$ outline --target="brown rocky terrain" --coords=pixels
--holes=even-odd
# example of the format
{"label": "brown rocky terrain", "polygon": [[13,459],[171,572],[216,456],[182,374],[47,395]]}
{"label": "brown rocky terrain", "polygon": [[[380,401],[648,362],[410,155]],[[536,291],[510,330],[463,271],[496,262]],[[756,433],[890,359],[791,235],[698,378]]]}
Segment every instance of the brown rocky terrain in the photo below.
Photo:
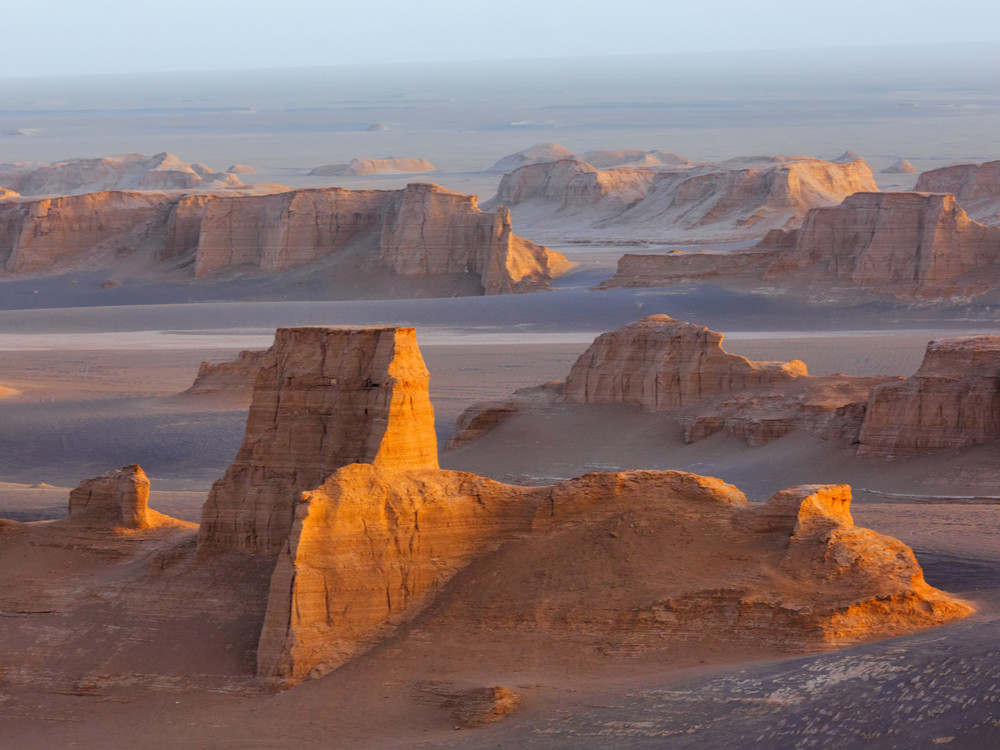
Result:
{"label": "brown rocky terrain", "polygon": [[520,411],[557,411],[561,404],[628,404],[659,413],[681,426],[684,442],[695,443],[721,431],[741,439],[751,446],[761,445],[797,430],[847,446],[857,446],[858,456],[910,455],[943,448],[958,449],[1000,439],[1000,354],[1000,336],[986,335],[931,341],[918,373],[909,379],[888,376],[854,377],[845,375],[809,376],[803,362],[753,362],[722,349],[722,334],[663,315],[653,315],[599,336],[573,366],[566,381],[520,390],[506,399],[475,404],[462,414],[448,443],[449,450],[478,439]]}
{"label": "brown rocky terrain", "polygon": [[766,156],[734,159],[722,162],[666,167],[632,167],[603,171],[587,163],[570,159],[524,166],[504,176],[496,194],[485,206],[509,205],[520,226],[529,227],[537,235],[555,233],[567,237],[685,242],[726,242],[762,238],[768,230],[797,227],[811,208],[835,205],[854,192],[877,190],[871,169],[863,160],[841,164],[806,157]]}
{"label": "brown rocky terrain", "polygon": [[921,173],[914,188],[917,191],[954,194],[964,210],[975,220],[988,224],[1000,224],[1000,160],[990,162],[957,164]]}
{"label": "brown rocky terrain", "polygon": [[116,190],[155,190],[216,188],[242,185],[234,172],[217,173],[203,164],[184,162],[172,154],[164,152],[153,156],[130,154],[104,158],[77,159],[49,164],[23,163],[0,165],[0,183],[23,195],[69,195]]}
{"label": "brown rocky terrain", "polygon": [[774,230],[751,250],[729,253],[705,252],[623,256],[615,276],[601,284],[601,288],[663,285],[709,280],[745,282],[754,280],[789,288],[814,287],[849,295],[859,291],[908,299],[922,299],[974,295],[995,289],[1000,248],[1000,229],[971,220],[953,196],[945,194],[860,192],[847,197],[839,206],[811,209],[799,230]]}
{"label": "brown rocky terrain", "polygon": [[141,530],[164,526],[184,528],[194,528],[194,524],[178,521],[148,507],[150,482],[139,465],[131,465],[82,482],[69,496],[69,511],[67,521],[76,525],[113,530],[126,529]]}
{"label": "brown rocky terrain", "polygon": [[335,164],[319,166],[310,171],[309,175],[322,176],[362,176],[388,172],[411,173],[420,173],[434,171],[435,167],[428,160],[420,158],[388,157],[379,159],[365,158],[356,158],[346,164]]}
{"label": "brown rocky terrain", "polygon": [[540,290],[570,265],[563,256],[514,235],[506,210],[491,213],[478,210],[475,197],[447,191],[432,185],[412,185],[401,191],[352,191],[335,188],[276,192],[273,186],[229,193],[107,192],[57,198],[13,199],[0,203],[0,258],[7,273],[56,272],[76,268],[131,265],[152,269],[174,269],[183,278],[210,276],[229,269],[273,274],[319,261],[360,278],[376,273],[400,278],[465,277],[476,280],[485,294]]}
{"label": "brown rocky terrain", "polygon": [[180,396],[226,396],[228,400],[237,400],[249,404],[256,377],[272,353],[272,349],[265,350],[245,350],[239,353],[234,360],[222,362],[203,361],[200,366],[196,378],[190,387],[181,393]]}
{"label": "brown rocky terrain", "polygon": [[929,342],[923,362],[915,375],[902,381],[878,386],[872,391],[859,437],[859,455],[886,456],[915,454],[943,448],[957,449],[1000,439],[1000,336],[980,335],[961,338],[942,339]]}

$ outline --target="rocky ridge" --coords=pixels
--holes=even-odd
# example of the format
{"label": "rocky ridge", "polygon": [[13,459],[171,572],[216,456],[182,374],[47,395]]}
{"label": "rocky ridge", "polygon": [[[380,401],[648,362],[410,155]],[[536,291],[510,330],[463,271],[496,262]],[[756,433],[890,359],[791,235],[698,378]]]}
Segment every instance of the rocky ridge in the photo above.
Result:
{"label": "rocky ridge", "polygon": [[309,175],[320,176],[360,176],[390,172],[407,173],[420,173],[434,171],[435,167],[428,160],[420,158],[388,157],[379,159],[363,158],[356,158],[345,164],[333,164],[319,166],[310,171]]}
{"label": "rocky ridge", "polygon": [[155,190],[216,188],[242,185],[239,179],[233,172],[217,173],[201,163],[186,163],[174,155],[165,152],[152,156],[131,154],[102,158],[76,159],[51,164],[21,163],[0,165],[0,183],[23,195],[69,195],[116,190]]}
{"label": "rocky ridge", "polygon": [[550,280],[570,266],[563,256],[513,234],[508,211],[486,212],[479,210],[475,197],[447,191],[435,185],[415,184],[398,191],[352,191],[336,188],[287,191],[258,187],[225,193],[111,192],[43,199],[17,198],[0,202],[0,262],[8,274],[63,271],[77,267],[120,266],[125,262],[150,268],[174,269],[182,278],[211,276],[230,269],[268,274],[280,273],[310,263],[325,263],[362,280],[373,273],[408,278],[467,276],[477,280],[484,294],[544,290]]}
{"label": "rocky ridge", "polygon": [[958,164],[927,171],[920,174],[914,189],[917,191],[953,194],[972,219],[988,224],[1000,224],[1000,160],[991,162]]}
{"label": "rocky ridge", "polygon": [[720,242],[743,241],[763,237],[768,230],[797,227],[812,207],[835,205],[854,192],[877,189],[870,166],[862,160],[841,164],[805,157],[765,156],[734,159],[716,163],[660,167],[629,167],[604,171],[582,161],[568,159],[524,166],[503,176],[497,194],[484,206],[510,205],[518,222],[539,236],[548,232],[566,235],[586,229],[586,238],[688,242]]}

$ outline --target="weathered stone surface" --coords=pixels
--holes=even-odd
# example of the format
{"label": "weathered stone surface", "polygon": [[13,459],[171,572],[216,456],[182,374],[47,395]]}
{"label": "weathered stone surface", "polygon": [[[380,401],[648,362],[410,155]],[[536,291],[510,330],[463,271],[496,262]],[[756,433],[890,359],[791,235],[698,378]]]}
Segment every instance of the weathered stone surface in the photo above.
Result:
{"label": "weathered stone surface", "polygon": [[374,644],[385,632],[386,626],[420,610],[441,587],[476,555],[507,540],[513,531],[528,529],[537,506],[547,493],[544,488],[518,488],[466,473],[437,470],[387,471],[359,463],[340,469],[314,491],[305,493],[297,506],[295,522],[272,576],[267,613],[258,650],[258,675],[274,686],[290,686],[304,678],[328,672]]}
{"label": "weathered stone surface", "polygon": [[914,189],[918,191],[953,194],[967,213],[974,219],[989,224],[1000,224],[1000,160],[991,162],[958,164],[923,172],[918,179]]}
{"label": "weathered stone surface", "polygon": [[722,350],[723,335],[704,327],[675,320],[665,315],[653,315],[599,336],[573,366],[567,379],[564,393],[567,400],[582,403],[631,403],[655,410],[678,408],[695,403],[709,396],[787,380],[807,375],[806,365],[799,361],[785,362],[754,362]]}
{"label": "weathered stone surface", "polygon": [[626,253],[618,260],[616,274],[598,285],[598,289],[668,286],[716,280],[723,278],[760,278],[777,256],[777,250],[769,249],[743,252],[721,252],[708,250],[684,252],[679,251],[657,254],[638,254]]}
{"label": "weathered stone surface", "polygon": [[631,168],[602,171],[586,163],[570,159],[522,167],[504,176],[496,196],[484,206],[510,205],[519,224],[537,234],[554,233],[570,237],[578,236],[687,242],[700,241],[740,241],[763,237],[769,229],[797,227],[811,207],[836,205],[848,195],[863,190],[877,190],[870,166],[861,160],[844,165],[805,157],[763,156],[686,166]]}
{"label": "weathered stone surface", "polygon": [[929,343],[923,362],[915,375],[905,380],[880,386],[872,391],[860,435],[859,455],[909,455],[942,448],[960,448],[1000,439],[1000,336],[980,335],[967,337],[939,339]]}
{"label": "weathered stone surface", "polygon": [[460,414],[447,444],[447,449],[451,450],[477,439],[498,426],[519,411],[528,410],[534,411],[551,408],[562,396],[564,384],[561,380],[534,387],[529,387],[517,390],[507,399],[479,402],[470,406]]}
{"label": "weathered stone surface", "polygon": [[521,151],[503,157],[485,171],[490,172],[507,172],[529,164],[557,161],[561,159],[573,158],[573,153],[558,143],[541,143]]}
{"label": "weathered stone surface", "polygon": [[169,517],[149,508],[148,503],[150,482],[139,465],[130,465],[95,478],[85,480],[69,494],[69,522],[93,528],[106,529],[146,529],[162,525],[194,527],[192,525]]}
{"label": "weathered stone surface", "polygon": [[840,206],[812,210],[800,229],[794,232],[794,239],[772,235],[768,240],[780,246],[779,255],[765,273],[765,280],[780,280],[789,276],[901,295],[937,295],[953,292],[981,291],[996,285],[984,271],[995,268],[1000,252],[1000,228],[988,227],[971,220],[951,195],[916,193],[858,193],[847,197]]}
{"label": "weathered stone surface", "polygon": [[0,203],[0,261],[6,271],[13,274],[119,263],[124,257],[134,257],[148,264],[206,276],[230,269],[276,274],[314,261],[323,261],[364,281],[365,276],[395,275],[413,278],[468,276],[479,280],[485,294],[540,290],[571,265],[562,255],[514,235],[506,208],[492,213],[479,210],[475,197],[454,193],[433,185],[412,185],[402,191],[352,191],[335,188],[314,190],[276,190],[275,186],[252,187],[225,193],[108,192],[49,199],[13,199]]}
{"label": "weathered stone surface", "polygon": [[243,444],[225,476],[215,483],[204,508],[199,540],[199,550],[231,550],[272,555],[286,543],[300,493],[317,488],[338,468],[353,463],[367,463],[390,469],[438,466],[433,414],[427,391],[428,375],[411,328],[361,328],[306,327],[278,329],[273,347],[257,377]]}
{"label": "weathered stone surface", "polygon": [[0,182],[24,195],[70,195],[113,190],[158,190],[237,186],[242,183],[233,173],[217,173],[200,163],[188,164],[171,154],[165,152],[152,156],[129,154],[106,158],[78,159],[50,164],[25,163],[0,165]]}
{"label": "weathered stone surface", "polygon": [[265,365],[272,353],[271,349],[265,350],[245,350],[239,353],[235,360],[217,363],[206,361],[202,362],[195,380],[191,386],[181,394],[194,396],[209,395],[225,395],[249,402],[257,375]]}
{"label": "weathered stone surface", "polygon": [[339,164],[325,165],[314,168],[309,175],[322,176],[359,176],[389,172],[412,173],[420,173],[434,171],[435,167],[428,160],[420,158],[389,157],[380,159],[362,158],[356,158],[347,164]]}
{"label": "weathered stone surface", "polygon": [[387,628],[417,611],[475,556],[490,555],[477,564],[476,582],[457,584],[429,618],[432,623],[475,625],[478,632],[544,632],[561,641],[603,647],[662,648],[664,643],[716,638],[727,643],[759,643],[794,650],[826,648],[935,625],[968,614],[972,608],[927,585],[909,548],[897,541],[854,526],[849,512],[850,490],[845,486],[795,488],[778,494],[765,506],[749,506],[739,490],[718,480],[680,472],[639,471],[588,475],[546,488],[513,487],[459,472],[431,471],[388,472],[359,464],[341,469],[316,491],[304,494],[291,535],[272,578],[268,612],[258,651],[258,674],[277,688],[332,670],[385,635]]}

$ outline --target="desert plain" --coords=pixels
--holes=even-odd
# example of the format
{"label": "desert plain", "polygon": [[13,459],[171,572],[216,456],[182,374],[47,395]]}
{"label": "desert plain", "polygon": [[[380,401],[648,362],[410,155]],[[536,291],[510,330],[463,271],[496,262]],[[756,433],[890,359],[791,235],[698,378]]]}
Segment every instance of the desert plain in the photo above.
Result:
{"label": "desert plain", "polygon": [[[996,439],[894,455],[858,455],[854,442],[818,435],[799,423],[756,444],[725,428],[692,442],[675,416],[629,403],[558,402],[521,410],[482,436],[449,450],[448,439],[466,408],[566,377],[597,336],[654,314],[723,332],[725,351],[757,362],[803,360],[812,376],[914,376],[932,339],[1000,334],[995,277],[987,261],[975,278],[913,294],[868,281],[833,290],[811,282],[700,276],[668,285],[625,284],[599,290],[624,254],[742,253],[764,238],[754,219],[728,235],[707,221],[683,236],[683,217],[620,219],[638,203],[628,190],[621,206],[574,211],[554,200],[510,206],[512,232],[562,255],[572,265],[541,290],[482,295],[465,273],[433,280],[355,277],[348,266],[275,271],[235,264],[221,275],[186,278],[182,266],[140,265],[119,251],[5,275],[0,286],[0,442],[0,517],[24,525],[0,530],[0,747],[756,747],[996,747],[1000,740],[1000,473]],[[203,361],[218,363],[272,344],[277,329],[300,326],[413,326],[427,368],[439,465],[525,488],[554,485],[591,472],[678,471],[716,477],[739,488],[756,508],[780,490],[801,485],[851,485],[853,521],[911,547],[927,581],[975,610],[946,624],[832,649],[727,637],[632,642],[624,625],[609,639],[583,643],[543,625],[474,626],[493,595],[516,612],[555,597],[541,571],[580,571],[581,608],[615,600],[630,584],[600,566],[599,546],[628,540],[628,550],[606,553],[628,570],[681,578],[713,564],[716,546],[682,550],[665,526],[661,544],[645,542],[646,526],[586,526],[586,534],[519,557],[514,542],[472,560],[421,606],[347,661],[281,691],[259,679],[254,654],[268,601],[257,582],[274,560],[251,556],[236,567],[170,561],[193,553],[193,528],[184,524],[141,532],[80,531],[59,541],[71,490],[86,479],[137,463],[150,479],[149,507],[188,524],[198,524],[212,484],[226,473],[245,437],[250,391],[226,387],[188,394]],[[569,154],[653,149],[711,165],[761,154],[802,154],[836,165],[849,150],[870,166],[868,191],[912,192],[920,173],[956,164],[995,162],[1000,111],[995,50],[906,47],[856,52],[836,62],[805,52],[793,71],[778,54],[513,64],[500,73],[483,65],[300,71],[1,82],[0,161],[12,164],[168,152],[240,179],[251,201],[287,189],[403,190],[409,184],[430,182],[488,203],[518,164],[501,160],[538,144],[561,143]],[[360,168],[319,169],[394,155],[429,163],[367,174]],[[167,573],[155,579],[136,573],[156,563]],[[917,172],[881,172],[905,159]]]}

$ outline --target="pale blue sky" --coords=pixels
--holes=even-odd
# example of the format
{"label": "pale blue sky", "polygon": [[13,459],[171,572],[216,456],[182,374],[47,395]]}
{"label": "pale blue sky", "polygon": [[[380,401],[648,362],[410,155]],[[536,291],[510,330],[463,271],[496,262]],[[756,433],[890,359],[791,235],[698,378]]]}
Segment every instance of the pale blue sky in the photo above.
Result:
{"label": "pale blue sky", "polygon": [[1000,42],[1000,4],[995,0],[833,0],[829,2],[782,0],[512,0],[485,3],[466,0],[168,0],[49,0],[33,3],[5,0],[3,10],[3,63],[0,75],[11,76],[315,66],[354,64],[748,50],[814,48],[938,42]]}

